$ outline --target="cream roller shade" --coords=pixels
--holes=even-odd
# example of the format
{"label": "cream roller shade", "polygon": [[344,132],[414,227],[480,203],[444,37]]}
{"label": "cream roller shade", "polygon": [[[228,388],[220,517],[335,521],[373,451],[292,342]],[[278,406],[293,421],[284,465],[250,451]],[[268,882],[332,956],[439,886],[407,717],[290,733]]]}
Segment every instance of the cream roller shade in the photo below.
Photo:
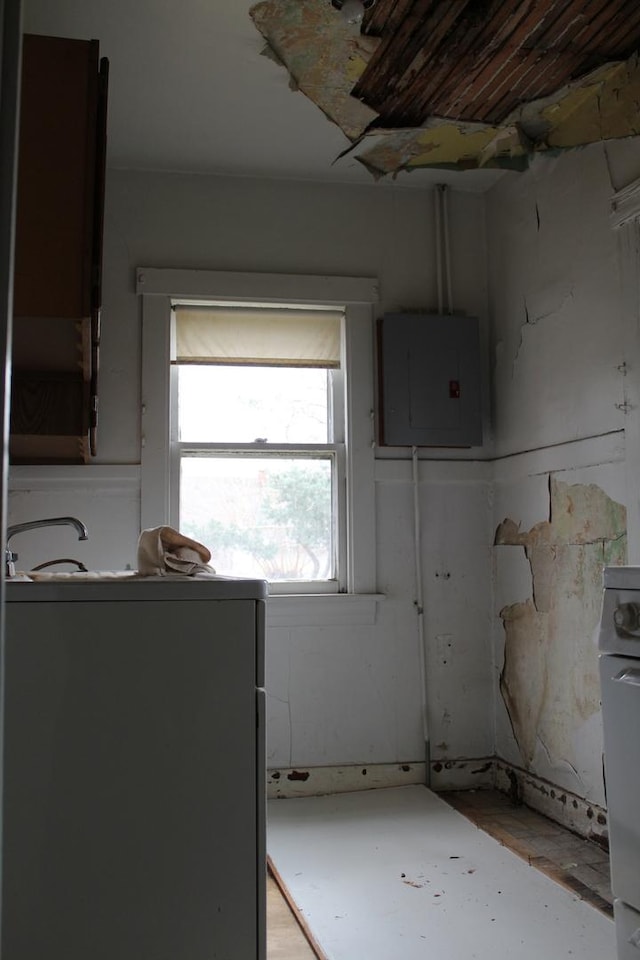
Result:
{"label": "cream roller shade", "polygon": [[259,365],[337,368],[340,364],[341,320],[344,311],[328,309],[279,308],[175,305],[176,363]]}

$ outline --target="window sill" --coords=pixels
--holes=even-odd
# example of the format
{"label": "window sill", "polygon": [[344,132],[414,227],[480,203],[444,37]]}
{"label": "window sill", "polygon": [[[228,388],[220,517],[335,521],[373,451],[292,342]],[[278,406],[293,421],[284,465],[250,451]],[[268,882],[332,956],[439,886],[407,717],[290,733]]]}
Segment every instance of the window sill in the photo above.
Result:
{"label": "window sill", "polygon": [[373,625],[376,621],[377,604],[386,598],[384,594],[281,594],[268,597],[266,622],[267,628],[276,627]]}

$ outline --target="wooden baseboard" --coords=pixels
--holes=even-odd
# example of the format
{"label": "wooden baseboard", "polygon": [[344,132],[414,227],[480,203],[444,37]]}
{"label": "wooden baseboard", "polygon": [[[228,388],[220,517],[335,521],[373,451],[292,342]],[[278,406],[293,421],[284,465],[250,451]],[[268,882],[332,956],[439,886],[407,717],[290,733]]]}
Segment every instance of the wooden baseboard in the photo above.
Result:
{"label": "wooden baseboard", "polygon": [[267,795],[269,799],[315,796],[420,783],[425,784],[425,762],[407,762],[400,764],[348,765],[340,766],[314,767],[304,767],[284,769],[270,769],[267,773]]}
{"label": "wooden baseboard", "polygon": [[527,771],[497,759],[495,763],[495,784],[497,789],[513,796],[514,800],[522,802],[532,809],[544,815],[581,836],[604,845],[608,844],[608,821],[606,809]]}

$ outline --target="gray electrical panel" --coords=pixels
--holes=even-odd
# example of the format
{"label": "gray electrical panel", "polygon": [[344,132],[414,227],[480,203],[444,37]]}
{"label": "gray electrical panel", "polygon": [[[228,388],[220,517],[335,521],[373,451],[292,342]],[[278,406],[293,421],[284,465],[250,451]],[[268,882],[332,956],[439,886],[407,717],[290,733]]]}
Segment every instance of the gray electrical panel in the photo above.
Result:
{"label": "gray electrical panel", "polygon": [[385,315],[378,320],[378,415],[379,441],[382,445],[468,447],[482,445],[482,414],[481,407],[479,326],[477,318],[447,315],[397,313]]}

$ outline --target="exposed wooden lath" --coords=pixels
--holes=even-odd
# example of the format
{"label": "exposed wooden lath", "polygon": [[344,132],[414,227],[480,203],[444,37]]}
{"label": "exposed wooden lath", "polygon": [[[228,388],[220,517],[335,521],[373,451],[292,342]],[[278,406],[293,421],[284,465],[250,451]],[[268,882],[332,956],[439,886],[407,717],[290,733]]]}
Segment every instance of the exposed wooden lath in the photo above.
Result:
{"label": "exposed wooden lath", "polygon": [[640,5],[637,0],[453,0],[379,0],[366,17],[363,33],[380,38],[380,43],[351,94],[379,113],[379,125],[386,128],[419,126],[431,117],[499,124],[523,103],[545,97],[606,62],[627,59],[640,45]]}

